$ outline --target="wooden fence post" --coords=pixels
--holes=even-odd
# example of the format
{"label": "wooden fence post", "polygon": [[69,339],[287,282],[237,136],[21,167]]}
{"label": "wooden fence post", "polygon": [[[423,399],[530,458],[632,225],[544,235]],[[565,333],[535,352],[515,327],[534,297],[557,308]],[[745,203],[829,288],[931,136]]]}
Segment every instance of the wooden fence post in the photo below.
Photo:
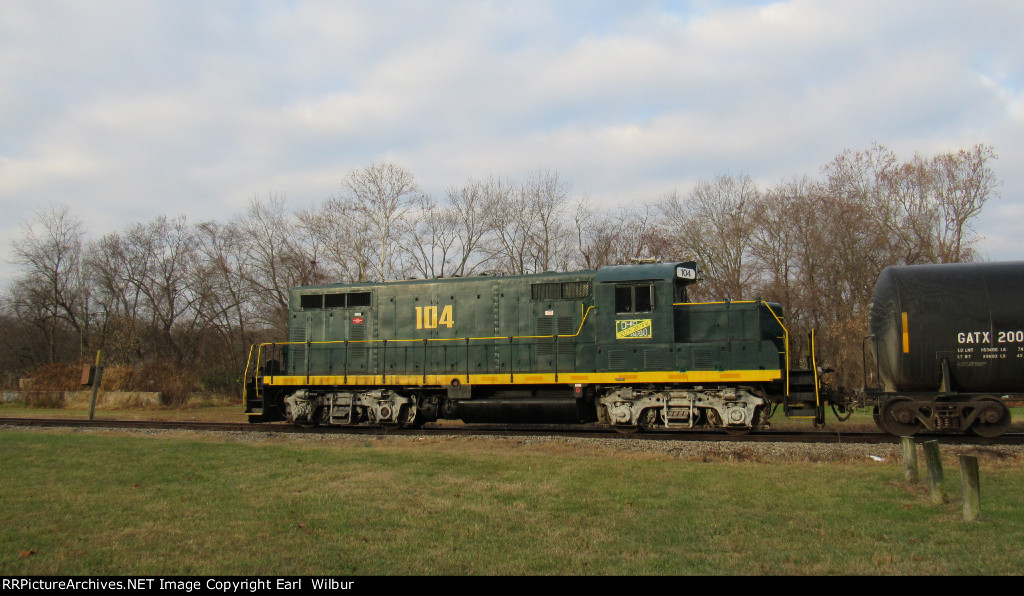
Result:
{"label": "wooden fence post", "polygon": [[103,369],[101,356],[102,352],[98,351],[96,356],[95,373],[93,379],[93,383],[90,403],[89,416],[89,420],[93,420],[98,391],[101,385]]}
{"label": "wooden fence post", "polygon": [[918,479],[918,470],[916,446],[911,437],[902,437],[901,440],[903,454],[904,466],[905,480],[909,482],[916,482]]}
{"label": "wooden fence post", "polygon": [[943,477],[943,472],[938,440],[927,441],[923,444],[927,468],[929,477],[932,499],[935,504],[939,504],[943,503],[944,499],[942,487]]}
{"label": "wooden fence post", "polygon": [[976,521],[980,515],[980,487],[978,461],[977,456],[959,455],[960,465],[961,483],[963,506],[963,516],[965,521]]}

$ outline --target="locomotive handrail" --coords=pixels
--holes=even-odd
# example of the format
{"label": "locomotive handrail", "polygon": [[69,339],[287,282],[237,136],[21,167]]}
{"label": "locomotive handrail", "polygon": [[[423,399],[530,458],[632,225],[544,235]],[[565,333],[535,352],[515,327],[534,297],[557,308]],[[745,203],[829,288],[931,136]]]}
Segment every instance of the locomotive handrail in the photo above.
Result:
{"label": "locomotive handrail", "polygon": [[811,369],[812,371],[814,381],[815,403],[816,407],[820,407],[821,405],[816,357],[816,351],[815,330],[811,329],[809,333],[809,345]]}
{"label": "locomotive handrail", "polygon": [[788,334],[788,330],[778,315],[774,311],[768,302],[764,301],[757,301],[765,306],[775,319],[783,331],[784,349],[784,358],[786,375],[785,376],[785,395],[788,399],[790,395],[790,387],[789,383],[790,377],[790,355]]}
{"label": "locomotive handrail", "polygon": [[[525,339],[570,338],[579,336],[589,316],[590,311],[596,307],[592,305],[585,308],[581,304],[581,308],[583,312],[581,322],[575,334],[562,334],[519,336],[467,337],[441,338],[381,339],[310,341],[266,342],[258,344],[257,354],[257,363],[262,360],[263,347],[270,345],[278,346],[301,345],[305,346],[318,345],[343,344],[347,345],[355,343],[381,343],[385,345],[389,342],[424,342],[463,341],[467,342],[474,341]],[[256,375],[261,377],[257,364]],[[257,348],[256,344],[250,348],[250,357],[253,348]],[[246,374],[247,379],[249,365],[247,361]],[[307,354],[307,367],[308,365],[308,352]]]}
{"label": "locomotive handrail", "polygon": [[689,306],[702,305],[725,304],[746,304],[763,303],[767,304],[766,301],[749,300],[745,301],[736,300],[738,301],[722,301],[700,302],[687,302],[673,303],[672,306]]}
{"label": "locomotive handrail", "polygon": [[[253,353],[257,345],[252,345],[249,352],[246,363],[245,373],[243,377],[242,394],[243,402],[246,398],[246,384],[248,383],[250,364],[252,363]],[[258,396],[258,383],[256,383],[257,398]],[[255,373],[253,377],[257,376]]]}
{"label": "locomotive handrail", "polygon": [[438,342],[447,341],[465,341],[469,340],[476,341],[504,339],[511,337],[515,339],[544,339],[554,337],[566,338],[579,336],[585,323],[590,311],[595,306],[589,306],[584,313],[581,323],[576,333],[572,334],[554,334],[519,336],[511,336],[467,337],[463,336],[450,338],[421,338],[399,339],[386,338],[353,340],[302,341],[278,342],[265,342],[257,345],[261,348],[270,345],[317,345],[351,343],[409,342],[434,341]]}
{"label": "locomotive handrail", "polygon": [[[486,343],[472,343],[477,342],[506,341],[510,342],[525,341],[536,349],[540,347],[533,342],[552,341],[559,342],[560,338],[570,339],[580,337],[592,311],[597,305],[580,305],[581,321],[575,333],[556,333],[542,335],[500,336],[429,338],[406,338],[386,339],[380,338],[337,340],[270,342],[259,343],[256,350],[257,356],[256,380],[258,385],[265,379],[269,378],[270,384],[274,384],[274,376],[281,373],[274,369],[269,375],[258,365],[265,358],[274,358],[267,355],[266,347],[271,346],[275,354],[280,347],[298,349],[304,349],[303,354],[297,354],[295,375],[312,377],[313,371],[303,371],[305,366],[311,364],[310,357],[320,349],[331,350],[335,345],[339,350],[344,346],[344,364],[341,373],[345,385],[350,382],[349,375],[353,373],[348,367],[349,347],[362,346],[366,349],[381,349],[380,346],[385,346],[389,356],[393,354],[400,358],[394,350],[407,351],[413,346],[420,345],[425,349],[433,342],[449,342],[465,343],[466,349],[470,349],[473,344],[483,349],[489,349]],[[784,390],[786,397],[791,393],[789,370],[790,363],[788,330],[779,315],[768,302],[761,300],[711,302],[702,304],[764,304],[781,329],[782,335],[776,338],[784,341],[780,353],[783,357],[779,367],[785,367],[775,379],[781,380],[785,375]],[[560,354],[555,354],[556,362],[554,371],[556,382],[561,372]],[[383,368],[376,373],[383,383],[389,375],[387,369]],[[513,382],[511,377],[517,371],[508,369],[509,382]],[[395,371],[399,375],[418,374],[410,371],[408,373]],[[703,303],[679,303],[674,306]],[[360,366],[364,373],[374,374]],[[466,382],[470,381],[467,370]],[[422,372],[426,376],[426,368]],[[503,374],[496,370],[492,372]]]}

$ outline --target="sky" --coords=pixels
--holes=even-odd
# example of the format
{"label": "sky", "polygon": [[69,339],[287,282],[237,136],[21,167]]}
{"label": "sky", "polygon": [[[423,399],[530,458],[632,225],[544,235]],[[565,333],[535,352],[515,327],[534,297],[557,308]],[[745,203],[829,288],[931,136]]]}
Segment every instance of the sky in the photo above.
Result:
{"label": "sky", "polygon": [[1024,203],[1024,2],[973,0],[742,1],[458,0],[288,1],[0,0],[0,287],[18,274],[10,247],[41,207],[67,205],[83,222],[90,239],[165,215],[227,222],[257,197],[283,196],[291,209],[308,207],[341,194],[341,180],[351,171],[388,160],[412,171],[423,190],[441,199],[448,187],[492,175],[522,180],[539,169],[554,171],[580,196],[608,209],[657,200],[673,190],[685,196],[697,181],[725,174],[748,174],[765,187],[795,177],[818,177],[823,166],[845,150],[865,150],[878,142],[906,159],[988,144],[1000,157],[992,164],[1001,187],[976,223],[982,257],[990,260],[1024,259],[1020,238]]}

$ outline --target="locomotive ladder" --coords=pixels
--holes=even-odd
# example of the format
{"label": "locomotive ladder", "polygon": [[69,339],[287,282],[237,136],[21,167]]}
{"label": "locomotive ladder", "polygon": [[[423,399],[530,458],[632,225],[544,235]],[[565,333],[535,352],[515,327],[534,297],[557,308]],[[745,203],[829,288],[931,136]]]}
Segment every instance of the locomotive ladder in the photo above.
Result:
{"label": "locomotive ladder", "polygon": [[810,365],[809,369],[792,369],[788,371],[789,377],[788,390],[784,400],[784,412],[787,417],[798,418],[813,418],[818,425],[824,422],[824,409],[821,399],[816,357],[814,330],[808,334]]}
{"label": "locomotive ladder", "polygon": [[243,402],[246,407],[246,413],[251,416],[263,414],[263,396],[260,391],[260,376],[258,368],[258,362],[259,356],[257,350],[257,346],[253,345],[250,349],[249,355],[246,362],[246,367],[243,379]]}

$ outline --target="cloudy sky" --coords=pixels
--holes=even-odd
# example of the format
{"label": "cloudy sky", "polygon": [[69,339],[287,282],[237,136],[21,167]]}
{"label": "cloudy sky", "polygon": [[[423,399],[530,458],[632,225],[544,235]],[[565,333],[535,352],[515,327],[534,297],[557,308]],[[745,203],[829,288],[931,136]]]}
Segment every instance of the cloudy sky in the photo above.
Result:
{"label": "cloudy sky", "polygon": [[794,176],[817,176],[820,168],[842,151],[884,144],[905,158],[988,144],[996,149],[1001,198],[989,204],[977,227],[987,259],[1024,259],[1020,238],[1024,215],[1024,3],[1018,0],[694,1],[419,0],[399,1],[83,1],[0,0],[0,285],[15,273],[9,246],[40,206],[67,204],[83,219],[91,238],[163,215],[185,214],[191,221],[231,219],[255,196],[284,195],[291,207],[304,207],[339,194],[341,179],[351,170],[389,159],[411,171],[426,191],[440,197],[448,186],[494,174],[522,179],[538,168],[556,170],[575,192],[608,207],[656,199],[675,188],[685,194],[698,179],[745,172],[766,185]]}

